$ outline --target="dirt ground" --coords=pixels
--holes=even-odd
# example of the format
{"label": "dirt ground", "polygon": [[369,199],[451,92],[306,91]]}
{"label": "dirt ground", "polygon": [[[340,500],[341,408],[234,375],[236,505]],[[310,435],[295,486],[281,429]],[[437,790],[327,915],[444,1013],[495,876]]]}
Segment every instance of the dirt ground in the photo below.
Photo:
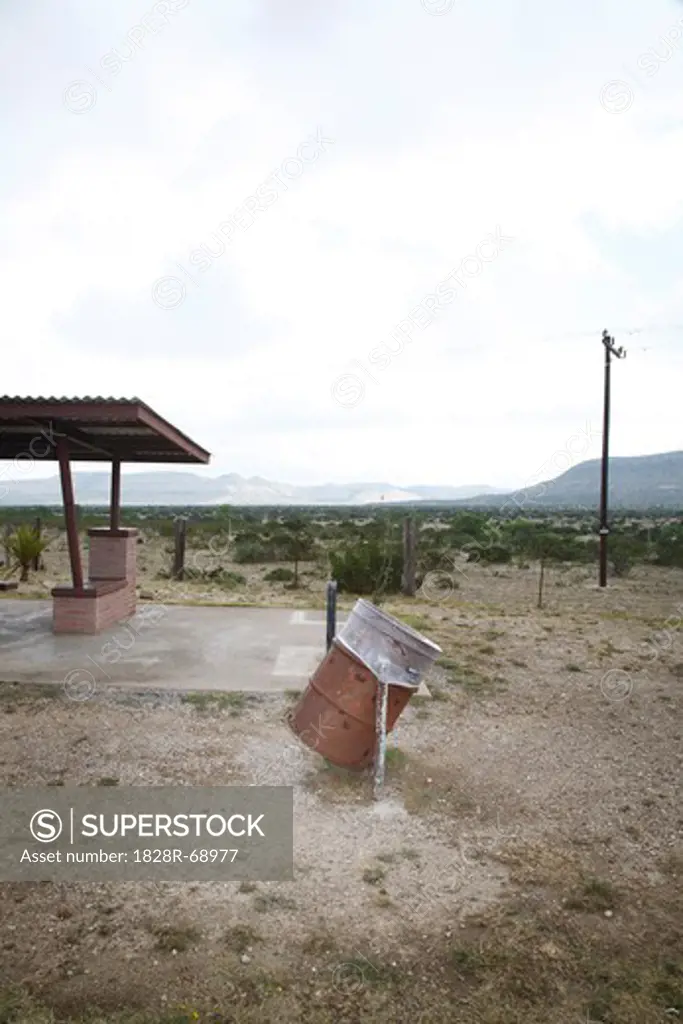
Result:
{"label": "dirt ground", "polygon": [[640,568],[601,592],[586,569],[555,570],[548,576],[544,609],[536,609],[537,571],[474,566],[441,580],[440,599],[388,602],[383,606],[442,644],[444,656],[427,680],[433,699],[412,699],[391,737],[386,796],[374,803],[368,779],[334,769],[295,741],[285,722],[296,695],[210,703],[197,698],[143,709],[124,694],[78,706],[56,691],[1,688],[0,771],[4,784],[288,784],[295,792],[295,880],[287,883],[4,884],[0,888],[2,927],[0,1022],[46,1023],[53,1020],[151,1022],[400,1022],[479,1024],[657,1024],[683,1016],[683,852],[681,688],[683,684],[683,572]]}

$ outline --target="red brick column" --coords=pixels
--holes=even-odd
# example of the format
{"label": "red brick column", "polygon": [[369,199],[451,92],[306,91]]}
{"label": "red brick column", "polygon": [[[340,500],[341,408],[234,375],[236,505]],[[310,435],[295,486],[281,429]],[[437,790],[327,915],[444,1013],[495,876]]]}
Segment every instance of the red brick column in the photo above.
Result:
{"label": "red brick column", "polygon": [[136,610],[136,575],[137,529],[94,529],[88,531],[89,541],[89,579],[83,588],[58,587],[53,592],[53,629],[55,633],[97,633],[133,616]]}
{"label": "red brick column", "polygon": [[115,529],[89,529],[89,581],[93,583],[116,580],[125,581],[127,594],[124,618],[135,614],[137,601],[136,595],[137,573],[137,529]]}
{"label": "red brick column", "polygon": [[89,567],[88,576],[91,581],[121,579],[135,583],[136,577],[137,529],[121,529],[113,531],[106,528],[88,529],[89,545]]}

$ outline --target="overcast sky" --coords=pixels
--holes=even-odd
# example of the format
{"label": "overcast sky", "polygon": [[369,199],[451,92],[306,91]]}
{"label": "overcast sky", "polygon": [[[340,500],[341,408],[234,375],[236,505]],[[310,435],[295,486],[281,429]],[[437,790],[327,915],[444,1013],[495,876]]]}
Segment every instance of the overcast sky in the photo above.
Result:
{"label": "overcast sky", "polygon": [[[1,166],[2,352],[0,394],[138,396],[215,454],[209,473],[235,472],[297,483],[352,480],[521,486],[569,444],[575,461],[600,454],[603,327],[630,351],[613,370],[613,455],[682,449],[683,331],[663,328],[683,324],[683,5],[670,0],[333,0],[162,0],[158,3],[24,0],[0,4]],[[35,475],[53,474],[55,466],[35,466]]]}

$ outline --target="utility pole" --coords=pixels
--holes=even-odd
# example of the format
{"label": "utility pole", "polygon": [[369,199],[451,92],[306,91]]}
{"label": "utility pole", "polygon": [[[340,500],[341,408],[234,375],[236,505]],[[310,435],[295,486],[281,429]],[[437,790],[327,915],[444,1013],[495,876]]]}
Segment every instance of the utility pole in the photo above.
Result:
{"label": "utility pole", "polygon": [[626,353],[623,347],[616,348],[613,339],[605,329],[602,336],[602,341],[605,351],[604,378],[604,397],[601,482],[600,510],[599,551],[599,584],[602,589],[607,586],[607,541],[609,532],[608,523],[608,477],[609,455],[610,397],[611,355],[620,359],[625,357]]}

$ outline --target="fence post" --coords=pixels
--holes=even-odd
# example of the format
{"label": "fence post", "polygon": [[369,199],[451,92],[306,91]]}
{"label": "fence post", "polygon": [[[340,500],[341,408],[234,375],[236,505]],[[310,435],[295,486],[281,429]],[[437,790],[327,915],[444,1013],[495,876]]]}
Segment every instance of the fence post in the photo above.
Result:
{"label": "fence post", "polygon": [[11,561],[11,557],[9,543],[13,530],[12,525],[7,523],[4,528],[4,555],[6,568],[9,568]]}
{"label": "fence post", "polygon": [[174,523],[174,540],[175,544],[173,574],[173,579],[182,580],[184,577],[186,541],[186,534],[187,520],[181,517],[177,517]]}
{"label": "fence post", "polygon": [[[42,525],[40,516],[38,516],[35,521],[35,534],[40,541],[42,534]],[[33,560],[32,567],[35,572],[39,571],[42,567],[42,562],[40,554],[37,554]]]}
{"label": "fence post", "polygon": [[326,598],[326,645],[328,651],[331,646],[336,633],[336,613],[337,589],[337,582],[333,580],[327,583]]}
{"label": "fence post", "polygon": [[414,516],[407,516],[404,521],[403,528],[403,563],[402,592],[405,596],[414,597],[416,593],[416,525]]}

